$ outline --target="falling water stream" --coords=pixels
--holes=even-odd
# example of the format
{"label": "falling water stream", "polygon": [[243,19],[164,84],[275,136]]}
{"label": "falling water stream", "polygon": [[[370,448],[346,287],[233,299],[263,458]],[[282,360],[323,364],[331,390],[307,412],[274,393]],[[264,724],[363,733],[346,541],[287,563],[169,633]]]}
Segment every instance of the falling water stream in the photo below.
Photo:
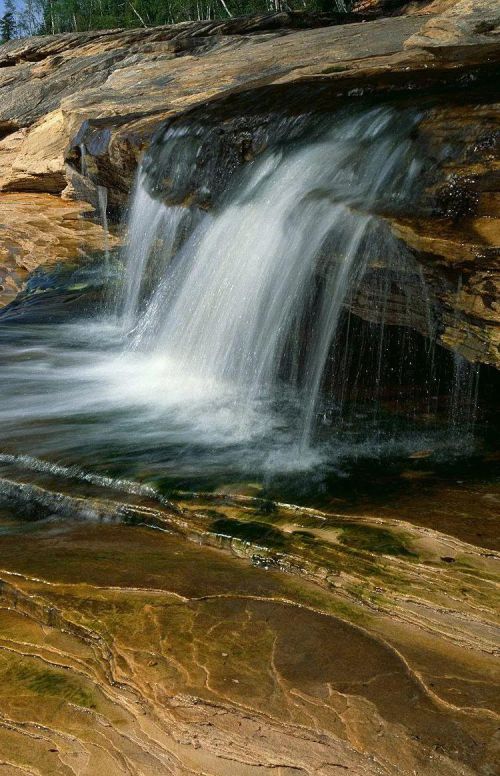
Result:
{"label": "falling water stream", "polygon": [[[211,390],[230,394],[238,408],[238,427],[252,428],[255,402],[273,398],[276,390],[283,391],[279,378],[285,358],[291,371],[305,349],[304,364],[283,382],[300,390],[301,451],[305,453],[311,437],[322,378],[346,298],[359,282],[371,258],[397,254],[391,233],[373,211],[408,200],[422,163],[415,158],[410,135],[416,117],[408,115],[395,127],[393,110],[379,108],[340,120],[317,141],[269,151],[248,168],[230,187],[221,207],[203,218],[176,256],[172,258],[172,245],[181,217],[179,207],[168,208],[152,202],[139,183],[131,223],[131,245],[125,313],[126,325],[134,325],[133,348],[154,353],[172,365],[188,386],[193,380]],[[161,230],[169,235],[159,283],[144,309],[138,306],[141,280],[147,273],[152,244]],[[301,343],[301,328],[317,288],[312,332],[307,343]]]}
{"label": "falling water stream", "polygon": [[[464,450],[464,436],[457,442],[452,424],[433,429],[393,425],[374,392],[370,406],[360,405],[346,413],[351,386],[349,325],[345,312],[364,287],[374,288],[371,278],[382,261],[389,283],[382,283],[369,308],[377,330],[374,386],[378,385],[387,355],[385,325],[390,296],[396,286],[408,325],[433,342],[433,320],[423,277],[392,234],[383,215],[412,205],[426,161],[415,145],[412,133],[419,119],[416,112],[382,107],[339,113],[312,135],[280,140],[234,173],[209,211],[177,202],[168,206],[155,193],[147,167],[139,171],[129,215],[125,276],[121,301],[50,324],[50,310],[43,322],[3,323],[0,327],[1,391],[0,419],[4,452],[39,456],[72,464],[146,477],[163,476],[190,482],[267,476],[275,472],[317,471],[353,456],[407,455],[424,447],[446,450],[458,445]],[[412,365],[412,353],[403,347],[398,357],[400,375]],[[430,366],[428,394],[436,390]]]}

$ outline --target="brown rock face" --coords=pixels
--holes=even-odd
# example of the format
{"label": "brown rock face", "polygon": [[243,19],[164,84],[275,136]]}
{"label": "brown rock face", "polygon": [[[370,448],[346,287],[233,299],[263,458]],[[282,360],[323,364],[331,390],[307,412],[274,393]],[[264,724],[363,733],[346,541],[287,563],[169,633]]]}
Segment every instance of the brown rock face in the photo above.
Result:
{"label": "brown rock face", "polygon": [[243,163],[255,153],[254,138],[273,112],[333,111],[340,103],[366,95],[379,95],[388,99],[413,94],[407,101],[426,108],[419,134],[436,158],[436,178],[416,212],[390,217],[393,228],[416,256],[430,285],[437,314],[440,341],[472,360],[500,366],[498,326],[498,165],[494,151],[499,137],[498,111],[491,105],[500,56],[495,42],[500,2],[454,2],[420,3],[360,2],[354,7],[359,13],[400,14],[367,22],[360,16],[286,13],[220,22],[190,23],[147,30],[106,31],[13,41],[0,49],[0,192],[42,192],[96,204],[98,186],[106,186],[111,213],[117,213],[126,205],[139,159],[153,136],[165,123],[198,121],[219,129],[220,167],[230,158],[232,165]]}
{"label": "brown rock face", "polygon": [[356,0],[353,5],[352,10],[356,13],[362,13],[368,16],[393,15],[406,15],[427,13],[432,14],[442,13],[458,3],[459,0]]}
{"label": "brown rock face", "polygon": [[37,485],[26,481],[18,460],[4,461],[1,480],[0,543],[2,566],[0,573],[0,752],[17,773],[134,776],[226,776],[269,776],[286,773],[304,776],[335,776],[335,772],[367,776],[465,776],[495,773],[495,732],[498,716],[498,671],[495,662],[497,612],[493,579],[500,555],[488,543],[488,522],[494,532],[496,492],[491,483],[429,483],[427,479],[407,479],[408,487],[386,505],[364,498],[361,515],[353,515],[351,499],[335,498],[335,513],[281,503],[255,523],[260,499],[238,495],[184,493],[183,501],[164,503],[136,496],[126,503],[119,491],[77,480],[68,496],[68,481],[38,470]]}
{"label": "brown rock face", "polygon": [[436,155],[447,145],[449,153],[439,166],[435,186],[425,193],[431,215],[419,215],[393,221],[393,231],[410,247],[421,263],[437,307],[440,311],[441,326],[439,340],[471,361],[477,361],[500,366],[500,204],[498,143],[500,135],[498,127],[498,103],[438,105],[428,111],[419,129],[430,153]]}
{"label": "brown rock face", "polygon": [[117,237],[106,236],[101,226],[86,218],[93,208],[86,202],[69,202],[47,193],[10,193],[1,195],[0,231],[0,307],[11,301],[22,288],[29,274],[39,266],[74,260],[90,252],[104,251],[105,245],[113,247],[118,244]]}

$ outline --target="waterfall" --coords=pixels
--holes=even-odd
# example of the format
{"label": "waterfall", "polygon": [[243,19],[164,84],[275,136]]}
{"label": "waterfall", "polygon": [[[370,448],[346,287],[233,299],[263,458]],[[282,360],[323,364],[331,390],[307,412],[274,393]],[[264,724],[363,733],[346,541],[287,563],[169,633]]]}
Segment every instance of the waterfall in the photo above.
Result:
{"label": "waterfall", "polygon": [[[476,418],[479,382],[479,366],[468,361],[456,351],[453,355],[453,376],[451,385],[449,409],[449,424],[451,428],[462,431],[470,430],[473,426]],[[462,277],[460,276],[458,281],[455,298],[455,324],[459,329],[460,319],[460,300],[462,289]]]}
{"label": "waterfall", "polygon": [[109,227],[107,214],[108,198],[108,192],[106,187],[99,185],[97,188],[97,195],[100,220],[104,233],[104,250],[106,265],[107,267],[109,264],[110,253],[109,246]]}
{"label": "waterfall", "polygon": [[[270,149],[234,175],[223,198],[202,217],[178,250],[173,249],[184,207],[167,207],[147,193],[145,172],[140,174],[131,211],[124,318],[127,327],[133,331],[129,347],[166,357],[175,364],[177,375],[230,389],[243,414],[253,402],[278,395],[291,386],[300,394],[298,426],[304,443],[313,431],[326,364],[331,359],[340,319],[347,300],[354,292],[371,262],[398,253],[396,242],[378,213],[398,207],[410,198],[421,167],[411,135],[417,119],[416,114],[380,107],[336,116],[322,134],[311,141],[295,140]],[[153,263],[156,267],[157,287],[141,306],[141,291]],[[161,270],[158,276],[158,236],[163,240]]]}
{"label": "waterfall", "polygon": [[[276,481],[277,488],[326,484],[331,473],[357,459],[402,458],[431,449],[435,458],[467,455],[474,447],[473,429],[479,370],[438,345],[433,289],[426,286],[426,271],[392,235],[390,220],[418,208],[422,181],[434,172],[415,131],[420,117],[415,110],[360,106],[321,116],[272,117],[246,141],[237,161],[240,137],[198,124],[167,127],[154,141],[139,171],[128,215],[127,265],[120,302],[110,293],[103,301],[95,299],[95,278],[113,282],[113,271],[97,262],[55,278],[34,275],[25,302],[6,310],[0,330],[0,422],[3,454],[46,458],[65,465],[118,474],[120,480],[158,478],[169,487],[205,490],[230,483]],[[101,190],[101,217],[104,224],[106,204]],[[82,305],[73,307],[83,285]]]}
{"label": "waterfall", "polygon": [[169,263],[180,226],[187,214],[183,207],[167,207],[160,201],[152,198],[144,186],[143,176],[140,174],[136,183],[129,219],[128,236],[125,257],[128,269],[125,288],[125,300],[122,316],[125,330],[133,329],[142,309],[141,302],[146,291],[147,281],[147,272],[151,274],[154,264],[161,260],[163,266]]}
{"label": "waterfall", "polygon": [[80,154],[80,172],[82,176],[86,177],[88,172],[87,170],[86,151],[86,147],[82,142],[79,146]]}

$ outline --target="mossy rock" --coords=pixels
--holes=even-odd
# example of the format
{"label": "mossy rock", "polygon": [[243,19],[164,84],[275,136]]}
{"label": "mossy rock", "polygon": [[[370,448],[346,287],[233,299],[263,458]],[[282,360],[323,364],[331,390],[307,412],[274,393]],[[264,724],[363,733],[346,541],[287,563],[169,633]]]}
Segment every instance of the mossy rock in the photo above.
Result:
{"label": "mossy rock", "polygon": [[353,549],[374,553],[389,555],[412,556],[416,555],[408,549],[399,537],[387,530],[365,525],[350,524],[343,527],[338,540],[343,544]]}
{"label": "mossy rock", "polygon": [[85,708],[96,708],[96,701],[92,693],[86,689],[76,680],[64,672],[51,669],[41,668],[24,659],[21,663],[14,663],[3,673],[3,681],[6,686],[11,685],[20,689],[22,688],[40,696],[55,697]]}
{"label": "mossy rock", "polygon": [[211,525],[211,529],[214,533],[227,535],[255,544],[268,547],[279,548],[283,548],[286,543],[286,539],[282,532],[274,527],[262,522],[252,521],[244,522],[234,519],[220,518],[213,521]]}

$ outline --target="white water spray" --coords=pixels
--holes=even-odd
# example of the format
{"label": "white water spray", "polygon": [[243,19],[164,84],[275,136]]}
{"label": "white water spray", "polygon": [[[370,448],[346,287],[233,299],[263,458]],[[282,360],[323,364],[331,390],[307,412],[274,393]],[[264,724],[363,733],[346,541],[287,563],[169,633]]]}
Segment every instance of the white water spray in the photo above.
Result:
{"label": "white water spray", "polygon": [[[410,138],[413,120],[404,120],[396,127],[394,110],[380,107],[339,120],[321,139],[267,152],[236,177],[221,206],[205,216],[177,254],[171,255],[182,207],[169,208],[152,199],[140,180],[132,209],[127,287],[124,309],[125,325],[134,330],[133,349],[151,352],[175,363],[178,377],[232,388],[244,423],[246,408],[281,391],[282,375],[301,389],[302,440],[305,444],[312,432],[323,376],[347,296],[353,292],[370,261],[393,250],[394,239],[374,215],[376,210],[406,198],[420,169]],[[138,302],[158,234],[168,235],[169,255],[162,278],[143,313]],[[306,315],[312,316],[312,337],[304,343],[303,326]]]}
{"label": "white water spray", "polygon": [[106,187],[99,185],[97,188],[97,194],[100,220],[104,233],[104,250],[106,266],[109,266],[110,255],[109,240],[109,228],[107,212],[108,204],[108,192]]}
{"label": "white water spray", "polygon": [[[159,476],[197,485],[271,476],[294,478],[299,470],[325,472],[339,461],[359,456],[404,455],[420,449],[465,449],[464,436],[454,428],[419,428],[404,411],[383,418],[381,395],[382,372],[404,401],[413,372],[412,345],[399,347],[389,324],[407,318],[403,341],[411,327],[431,337],[433,320],[424,281],[392,235],[383,215],[409,211],[422,163],[412,135],[417,117],[409,112],[376,108],[337,115],[310,126],[298,119],[267,131],[268,150],[234,172],[222,198],[211,185],[205,169],[215,170],[217,156],[200,166],[199,129],[164,134],[164,145],[151,154],[139,175],[131,206],[124,298],[118,323],[114,302],[97,312],[50,321],[51,301],[58,316],[74,298],[75,284],[28,296],[25,304],[10,310],[13,323],[0,326],[0,368],[2,449],[7,456],[45,456],[69,466],[99,468],[125,478]],[[151,194],[166,181],[172,183],[172,207]],[[369,371],[373,379],[364,394],[358,389]],[[40,298],[44,302],[42,323],[35,318]],[[457,395],[462,395],[464,380],[455,380]],[[23,325],[15,326],[16,315],[22,316]],[[201,210],[211,200],[211,211]]]}

